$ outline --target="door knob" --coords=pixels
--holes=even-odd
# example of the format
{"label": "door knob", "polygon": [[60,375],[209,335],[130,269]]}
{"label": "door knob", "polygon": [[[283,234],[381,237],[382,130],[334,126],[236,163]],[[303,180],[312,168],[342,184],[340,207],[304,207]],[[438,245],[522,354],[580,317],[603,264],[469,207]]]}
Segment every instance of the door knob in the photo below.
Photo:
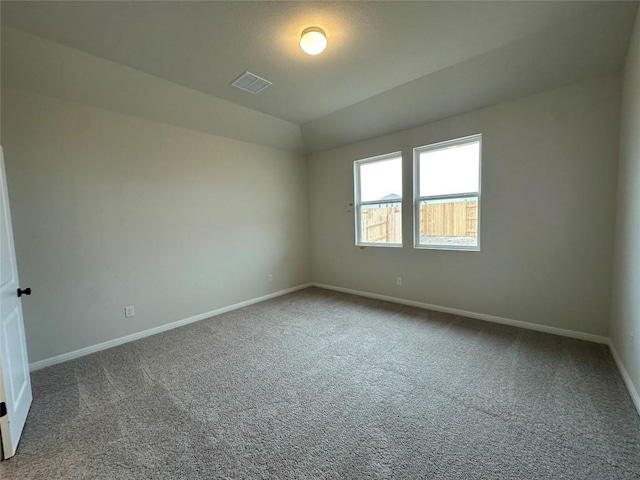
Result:
{"label": "door knob", "polygon": [[17,296],[20,297],[23,295],[31,295],[32,291],[33,290],[29,287],[28,287],[24,289],[17,288]]}

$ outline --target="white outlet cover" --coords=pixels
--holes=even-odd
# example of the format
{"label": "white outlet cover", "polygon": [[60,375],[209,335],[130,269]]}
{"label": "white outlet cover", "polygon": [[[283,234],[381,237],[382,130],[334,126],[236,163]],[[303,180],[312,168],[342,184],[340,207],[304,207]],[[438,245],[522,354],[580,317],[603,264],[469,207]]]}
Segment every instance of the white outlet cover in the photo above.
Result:
{"label": "white outlet cover", "polygon": [[127,318],[135,316],[135,311],[134,306],[128,306],[126,307],[125,308],[125,317]]}

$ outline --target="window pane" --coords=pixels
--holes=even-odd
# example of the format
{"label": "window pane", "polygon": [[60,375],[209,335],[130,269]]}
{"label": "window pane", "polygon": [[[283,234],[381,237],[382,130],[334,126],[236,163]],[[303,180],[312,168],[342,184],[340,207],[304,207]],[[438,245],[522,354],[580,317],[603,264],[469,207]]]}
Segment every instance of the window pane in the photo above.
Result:
{"label": "window pane", "polygon": [[397,157],[386,160],[360,164],[360,201],[369,201],[387,199],[400,199],[402,196],[402,170],[401,157]]}
{"label": "window pane", "polygon": [[472,247],[478,246],[477,230],[478,226],[478,197],[465,197],[452,199],[420,201],[420,216],[419,245],[434,245]]}
{"label": "window pane", "polygon": [[420,171],[420,196],[431,196],[475,192],[479,191],[479,178],[480,144],[477,140],[476,142],[459,145],[453,145],[434,150],[423,151],[419,153]]}
{"label": "window pane", "polygon": [[361,207],[361,242],[368,243],[393,243],[402,244],[401,211],[401,202],[378,205],[366,205]]}

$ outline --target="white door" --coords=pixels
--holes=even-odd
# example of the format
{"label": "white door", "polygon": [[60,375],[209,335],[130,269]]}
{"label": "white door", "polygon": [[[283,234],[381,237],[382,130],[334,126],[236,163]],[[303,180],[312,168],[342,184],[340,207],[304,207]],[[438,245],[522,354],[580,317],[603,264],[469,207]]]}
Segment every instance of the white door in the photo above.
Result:
{"label": "white door", "polygon": [[23,429],[32,399],[32,394],[20,295],[30,294],[30,288],[26,292],[20,291],[16,261],[8,196],[3,150],[0,146],[0,274],[0,431],[2,443],[3,458],[7,459],[14,455]]}

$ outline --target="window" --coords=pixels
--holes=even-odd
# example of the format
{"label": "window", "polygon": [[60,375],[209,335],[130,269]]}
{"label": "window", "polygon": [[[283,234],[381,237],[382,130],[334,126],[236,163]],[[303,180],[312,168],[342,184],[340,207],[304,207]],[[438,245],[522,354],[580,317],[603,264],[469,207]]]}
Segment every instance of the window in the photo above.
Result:
{"label": "window", "polygon": [[481,134],[469,137],[443,142],[414,149],[415,211],[415,247],[424,248],[466,250],[480,250],[479,234],[481,151]]}
{"label": "window", "polygon": [[354,165],[356,228],[356,245],[375,246],[402,246],[402,159],[400,151],[382,156],[356,161]]}

